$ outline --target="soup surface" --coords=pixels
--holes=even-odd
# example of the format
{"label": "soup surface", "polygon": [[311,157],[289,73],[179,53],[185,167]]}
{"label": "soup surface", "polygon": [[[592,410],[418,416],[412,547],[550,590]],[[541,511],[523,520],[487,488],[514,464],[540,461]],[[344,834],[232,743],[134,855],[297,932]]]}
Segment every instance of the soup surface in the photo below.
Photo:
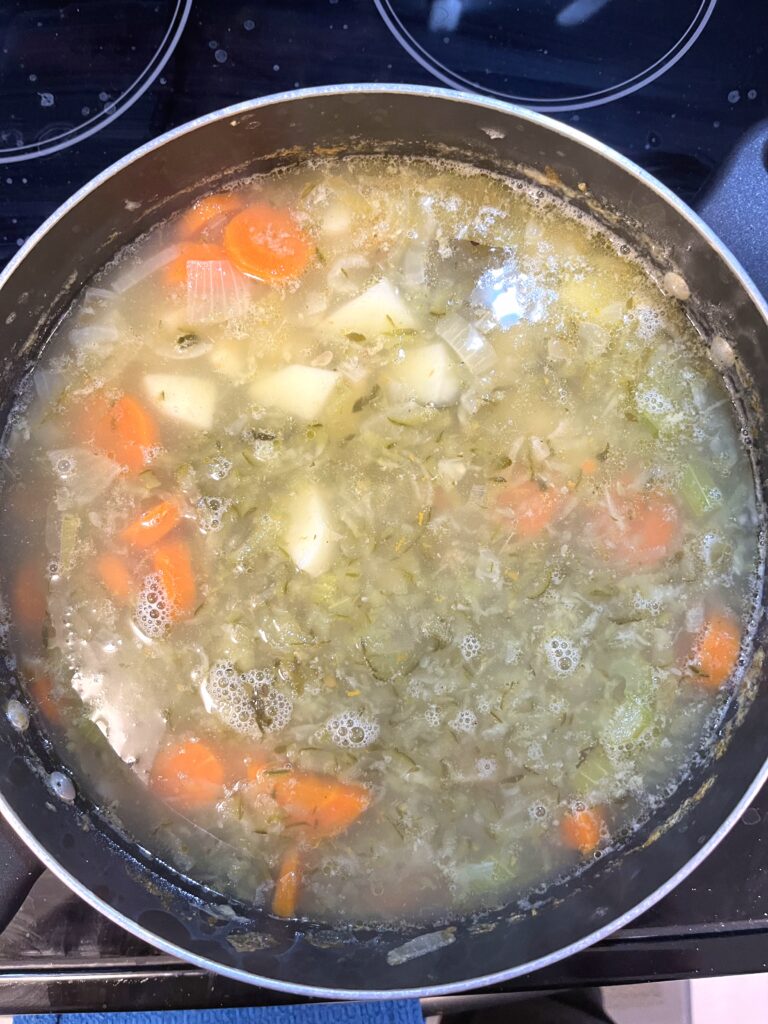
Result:
{"label": "soup surface", "polygon": [[[726,385],[678,302],[610,237],[527,185],[436,163],[357,160],[310,165],[206,197],[123,253],[82,295],[52,338],[7,431],[2,530],[12,663],[67,757],[138,838],[193,877],[281,915],[341,920],[433,919],[542,895],[551,880],[578,870],[624,840],[678,785],[720,721],[756,591],[757,518],[751,469]],[[685,282],[668,274],[667,289],[680,294]],[[56,777],[61,796],[74,795],[66,778]],[[731,354],[717,342],[720,365]]]}

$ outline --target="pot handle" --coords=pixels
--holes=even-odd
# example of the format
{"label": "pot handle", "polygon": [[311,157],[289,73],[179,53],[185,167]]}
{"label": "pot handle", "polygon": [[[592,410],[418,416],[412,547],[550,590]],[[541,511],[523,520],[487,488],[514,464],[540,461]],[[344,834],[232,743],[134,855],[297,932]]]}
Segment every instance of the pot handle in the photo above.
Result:
{"label": "pot handle", "polygon": [[16,834],[11,825],[0,816],[0,934],[20,908],[34,883],[43,871],[43,866],[40,862]]}
{"label": "pot handle", "polygon": [[737,257],[762,293],[768,299],[768,246],[766,242],[766,227],[768,223],[768,120],[759,123],[744,135],[705,189],[696,206],[698,214],[719,236]]}

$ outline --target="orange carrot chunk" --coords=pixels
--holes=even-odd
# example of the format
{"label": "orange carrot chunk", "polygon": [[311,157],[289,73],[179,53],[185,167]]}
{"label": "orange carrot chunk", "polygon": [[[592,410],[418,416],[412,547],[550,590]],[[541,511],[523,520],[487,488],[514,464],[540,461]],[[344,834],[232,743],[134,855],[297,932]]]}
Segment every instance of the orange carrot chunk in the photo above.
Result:
{"label": "orange carrot chunk", "polygon": [[49,676],[45,675],[34,678],[28,686],[37,708],[48,722],[54,724],[60,724],[62,719],[59,705],[53,695],[53,685]]}
{"label": "orange carrot chunk", "polygon": [[139,473],[153,457],[151,450],[159,441],[153,418],[133,396],[124,395],[113,403],[103,395],[96,395],[88,407],[83,422],[82,433],[87,440],[132,473]]}
{"label": "orange carrot chunk", "polygon": [[365,786],[339,782],[329,777],[308,773],[297,772],[275,776],[274,796],[278,804],[294,823],[304,825],[318,838],[335,836],[346,830],[370,805],[371,797],[369,790]]}
{"label": "orange carrot chunk", "polygon": [[21,633],[29,638],[39,638],[44,624],[47,611],[47,594],[42,566],[38,561],[31,559],[20,566],[16,573],[11,592],[11,607],[14,622]]}
{"label": "orange carrot chunk", "polygon": [[248,207],[233,217],[226,227],[224,235],[224,244],[230,260],[242,272],[259,280],[277,282],[298,278],[304,272],[313,252],[312,244],[289,211],[274,208],[264,203]]}
{"label": "orange carrot chunk", "polygon": [[189,808],[208,806],[215,803],[223,793],[225,774],[222,762],[208,744],[193,739],[166,748],[158,753],[152,768],[151,781],[153,791],[162,798]]}
{"label": "orange carrot chunk", "polygon": [[134,589],[132,575],[128,565],[125,560],[114,554],[108,553],[100,556],[96,563],[96,570],[101,581],[108,591],[121,602],[127,602],[131,597]]}
{"label": "orange carrot chunk", "polygon": [[562,840],[567,847],[578,851],[585,856],[593,852],[598,846],[600,842],[604,825],[604,819],[597,809],[592,808],[567,813],[562,820],[560,826],[560,832]]}
{"label": "orange carrot chunk", "polygon": [[295,916],[297,907],[302,878],[302,870],[301,857],[297,846],[292,846],[284,854],[281,861],[272,901],[272,911],[274,915],[287,918]]}
{"label": "orange carrot chunk", "polygon": [[169,541],[157,548],[153,555],[153,568],[159,575],[171,608],[172,617],[176,619],[183,618],[194,612],[197,600],[197,592],[188,544],[182,541]]}
{"label": "orange carrot chunk", "polygon": [[168,534],[178,524],[180,517],[180,510],[178,504],[170,499],[159,503],[145,512],[120,532],[121,538],[136,547],[145,548],[155,544]]}
{"label": "orange carrot chunk", "polygon": [[563,495],[555,488],[542,488],[535,481],[530,480],[506,486],[497,495],[496,506],[499,517],[510,524],[516,535],[525,539],[532,539],[539,535],[558,518],[563,506]]}
{"label": "orange carrot chunk", "polygon": [[741,637],[739,625],[733,617],[726,613],[718,613],[711,616],[701,631],[696,642],[691,662],[696,671],[695,678],[701,685],[714,689],[722,685],[730,676],[736,666],[740,651]]}
{"label": "orange carrot chunk", "polygon": [[599,470],[599,465],[596,459],[592,458],[586,458],[581,464],[581,470],[583,474],[587,476],[593,475]]}
{"label": "orange carrot chunk", "polygon": [[672,500],[659,494],[639,494],[626,498],[614,496],[610,507],[602,507],[596,522],[597,539],[605,554],[629,568],[643,568],[660,564],[677,550],[680,537],[680,519],[677,507]]}
{"label": "orange carrot chunk", "polygon": [[199,242],[186,242],[181,245],[177,256],[162,269],[165,282],[169,287],[184,285],[187,279],[187,261],[215,261],[224,260],[228,257],[221,246],[215,244]]}
{"label": "orange carrot chunk", "polygon": [[183,215],[179,223],[179,237],[187,239],[193,237],[218,218],[234,213],[243,205],[239,197],[231,193],[221,193],[203,197],[195,202],[188,212]]}

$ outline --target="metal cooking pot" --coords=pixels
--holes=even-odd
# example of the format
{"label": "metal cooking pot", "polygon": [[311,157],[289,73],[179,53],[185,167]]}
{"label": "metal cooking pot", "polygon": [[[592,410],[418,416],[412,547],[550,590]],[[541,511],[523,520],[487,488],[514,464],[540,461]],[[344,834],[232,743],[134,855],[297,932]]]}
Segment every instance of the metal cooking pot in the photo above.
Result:
{"label": "metal cooking pot", "polygon": [[[98,810],[81,778],[75,802],[64,803],[50,788],[49,772],[65,769],[61,756],[35,723],[22,735],[0,718],[0,811],[36,857],[86,901],[137,936],[174,955],[232,978],[302,995],[348,997],[444,994],[506,980],[566,957],[624,925],[654,904],[699,864],[743,813],[768,773],[768,687],[764,681],[761,621],[752,622],[755,654],[740,670],[740,683],[723,717],[717,746],[657,816],[628,841],[627,849],[597,861],[570,882],[550,887],[534,910],[515,906],[460,921],[445,929],[343,931],[318,922],[291,923],[247,906],[221,911],[226,899],[175,872]],[[52,327],[88,280],[122,246],[199,195],[245,175],[289,165],[316,153],[393,153],[446,156],[493,170],[532,173],[542,187],[564,194],[573,204],[600,216],[663,271],[673,270],[684,277],[692,293],[687,308],[709,337],[717,333],[732,343],[741,357],[730,374],[735,403],[750,432],[753,455],[762,450],[764,424],[758,389],[768,387],[768,308],[745,272],[701,219],[649,175],[600,143],[555,121],[506,104],[439,89],[361,85],[297,91],[238,105],[178,128],[115,164],[66,203],[32,236],[0,277],[0,406],[4,417]],[[768,217],[768,189],[761,193],[767,130],[754,134],[712,191],[704,209],[736,244],[752,232],[751,268],[768,287],[768,257],[762,236]],[[31,865],[22,845],[7,838],[0,844],[3,910],[7,920],[29,884]],[[3,692],[24,699],[8,670],[3,669]],[[756,489],[762,502],[766,480],[755,456]]]}

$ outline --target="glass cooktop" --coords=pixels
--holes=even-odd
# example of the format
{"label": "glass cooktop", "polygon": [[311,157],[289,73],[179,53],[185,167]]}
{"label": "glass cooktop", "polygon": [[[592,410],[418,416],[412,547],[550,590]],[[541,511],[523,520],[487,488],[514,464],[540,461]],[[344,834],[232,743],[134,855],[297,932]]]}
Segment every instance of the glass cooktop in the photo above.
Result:
{"label": "glass cooktop", "polygon": [[[137,146],[186,120],[235,102],[281,90],[332,83],[374,81],[448,85],[515,100],[580,127],[634,159],[691,202],[743,131],[768,115],[768,7],[763,0],[341,0],[57,0],[8,0],[0,5],[0,265],[4,264],[51,211],[94,175]],[[765,969],[768,945],[768,794],[764,792],[722,846],[692,877],[627,931],[541,975],[509,985],[507,989]],[[102,919],[45,872],[0,940],[0,1010],[120,1008],[159,1005],[219,1005],[247,1000],[234,984],[210,978],[144,946]],[[279,997],[249,989],[248,1000],[262,1003]]]}

